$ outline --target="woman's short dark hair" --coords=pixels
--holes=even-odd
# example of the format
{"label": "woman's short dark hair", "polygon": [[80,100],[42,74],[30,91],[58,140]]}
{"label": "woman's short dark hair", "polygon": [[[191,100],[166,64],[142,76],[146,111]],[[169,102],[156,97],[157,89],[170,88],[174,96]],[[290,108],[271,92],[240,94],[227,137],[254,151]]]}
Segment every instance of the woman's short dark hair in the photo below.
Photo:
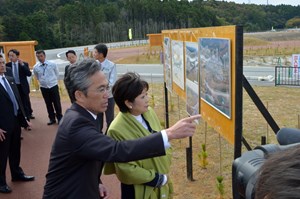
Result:
{"label": "woman's short dark hair", "polygon": [[134,102],[135,98],[142,93],[144,89],[148,90],[149,86],[147,82],[141,79],[139,75],[135,73],[131,72],[127,72],[127,73],[121,76],[115,83],[112,89],[112,93],[115,101],[121,112],[128,112],[129,108],[126,106],[125,101],[127,100],[130,102]]}

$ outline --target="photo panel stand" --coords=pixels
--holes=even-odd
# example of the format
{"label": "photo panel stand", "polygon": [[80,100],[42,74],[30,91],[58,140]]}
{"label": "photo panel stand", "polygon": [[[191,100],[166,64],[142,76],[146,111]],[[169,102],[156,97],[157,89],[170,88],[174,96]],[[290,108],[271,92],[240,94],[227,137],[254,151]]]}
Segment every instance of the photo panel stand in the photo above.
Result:
{"label": "photo panel stand", "polygon": [[[202,119],[217,132],[229,143],[234,145],[234,160],[242,155],[242,144],[249,150],[253,150],[243,135],[243,87],[275,133],[280,129],[243,74],[243,26],[223,26],[219,27],[197,28],[189,29],[169,30],[162,31],[163,48],[164,56],[164,73],[165,81],[164,85],[165,91],[166,117],[166,127],[169,127],[168,91],[176,94],[186,101],[188,100],[187,92],[189,88],[186,84],[191,80],[187,77],[186,60],[182,58],[189,56],[184,48],[188,42],[197,42],[199,46],[198,52],[199,74],[199,111],[202,115]],[[192,150],[193,146],[192,138],[189,138],[189,145],[186,149],[187,178],[192,181],[193,179],[193,167]],[[228,78],[227,93],[220,93],[217,87],[222,85],[214,80],[219,78],[220,80]],[[232,190],[234,199],[240,199],[236,185],[234,171],[232,172]],[[229,62],[221,63],[225,64],[220,66],[219,60],[224,61],[224,54],[229,54]],[[223,100],[221,104],[214,98],[216,94]],[[229,65],[228,69],[225,68]]]}
{"label": "photo panel stand", "polygon": [[[168,96],[167,98],[168,91],[173,92],[186,101],[196,96],[199,104],[199,112],[202,116],[202,119],[231,144],[234,145],[234,158],[241,156],[241,144],[243,140],[242,133],[242,99],[243,51],[243,28],[240,26],[222,26],[220,27],[196,28],[187,29],[167,30],[162,30],[162,37],[164,60],[165,94],[165,101],[167,104]],[[189,138],[189,145],[186,149],[187,175],[188,179],[193,180],[192,162],[193,146],[192,138]],[[192,69],[196,62],[198,67],[194,74],[199,75],[197,82],[194,77],[188,75],[189,69]],[[168,107],[166,104],[166,124],[169,124],[169,114]],[[197,60],[192,54],[197,49]],[[214,78],[219,78],[219,82],[210,81]],[[198,90],[190,83],[197,83]],[[216,98],[212,101],[210,99],[215,97],[215,93],[221,101]],[[219,71],[218,77],[214,73],[214,71]],[[197,48],[193,47],[193,42],[197,44]],[[220,89],[224,84],[226,84],[225,89]],[[202,61],[206,64],[201,66]],[[210,95],[210,90],[214,93]]]}

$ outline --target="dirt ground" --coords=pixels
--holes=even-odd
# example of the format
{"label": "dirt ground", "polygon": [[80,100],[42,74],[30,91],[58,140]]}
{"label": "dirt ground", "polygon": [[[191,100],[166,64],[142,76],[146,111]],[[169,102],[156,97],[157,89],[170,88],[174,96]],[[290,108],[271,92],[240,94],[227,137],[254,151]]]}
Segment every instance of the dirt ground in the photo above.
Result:
{"label": "dirt ground", "polygon": [[[22,140],[21,159],[21,166],[26,174],[35,176],[35,181],[29,182],[11,182],[10,171],[8,166],[7,171],[7,181],[8,185],[13,189],[12,193],[8,194],[0,194],[0,199],[38,199],[42,198],[43,188],[45,184],[45,176],[47,172],[50,154],[51,149],[53,141],[55,137],[58,126],[57,124],[50,126],[47,125],[48,119],[45,104],[39,92],[34,94],[41,97],[31,97],[31,101],[34,112],[36,119],[31,120],[33,126],[32,131],[22,131],[22,135],[24,139]],[[112,195],[111,199],[118,199],[120,195],[119,183],[117,179],[112,176],[103,176],[102,180],[109,189]],[[70,102],[65,99],[62,103],[63,113],[70,106]]]}

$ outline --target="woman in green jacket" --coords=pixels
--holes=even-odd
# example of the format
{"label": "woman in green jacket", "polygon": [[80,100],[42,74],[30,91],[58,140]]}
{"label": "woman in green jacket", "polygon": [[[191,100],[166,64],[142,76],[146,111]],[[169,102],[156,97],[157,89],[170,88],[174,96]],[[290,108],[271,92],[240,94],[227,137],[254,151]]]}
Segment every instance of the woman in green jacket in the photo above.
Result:
{"label": "woman in green jacket", "polygon": [[[109,127],[108,131],[108,135],[117,140],[130,140],[140,138],[159,131],[162,130],[159,119],[153,109],[148,105],[149,101],[147,94],[149,87],[148,83],[140,78],[136,73],[128,72],[117,80],[112,89],[113,96],[115,101],[118,106],[120,111]],[[169,148],[164,156],[125,163],[109,163],[104,166],[104,174],[116,174],[121,183],[121,191],[122,199],[171,199],[173,190],[171,181],[168,175],[171,163],[171,149]]]}

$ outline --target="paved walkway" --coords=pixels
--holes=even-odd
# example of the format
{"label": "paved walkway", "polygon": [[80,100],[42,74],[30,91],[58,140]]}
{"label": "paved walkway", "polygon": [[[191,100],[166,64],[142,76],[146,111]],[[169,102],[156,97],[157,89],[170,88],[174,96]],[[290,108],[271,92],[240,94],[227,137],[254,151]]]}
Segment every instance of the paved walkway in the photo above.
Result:
{"label": "paved walkway", "polygon": [[[8,185],[13,189],[12,193],[8,194],[0,194],[0,199],[41,199],[43,192],[43,188],[45,184],[45,176],[48,169],[49,158],[52,144],[57,130],[58,125],[47,126],[48,119],[45,104],[42,97],[31,97],[31,101],[34,113],[36,119],[32,120],[33,127],[33,131],[22,131],[22,136],[25,138],[22,140],[21,159],[21,166],[26,174],[35,176],[35,181],[29,182],[11,182],[11,179],[9,167],[7,169],[7,181]],[[119,183],[115,176],[103,176],[102,180],[109,189],[111,193],[111,199],[119,199],[120,197]],[[70,106],[70,102],[62,102],[63,113]]]}

